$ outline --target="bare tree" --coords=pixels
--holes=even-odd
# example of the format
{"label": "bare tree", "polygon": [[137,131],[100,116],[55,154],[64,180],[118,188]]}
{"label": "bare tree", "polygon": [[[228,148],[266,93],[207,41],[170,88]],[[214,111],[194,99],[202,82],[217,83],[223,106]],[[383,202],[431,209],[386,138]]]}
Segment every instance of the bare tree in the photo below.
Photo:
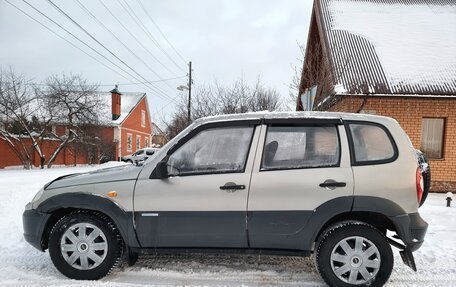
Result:
{"label": "bare tree", "polygon": [[289,110],[295,110],[299,96],[300,85],[302,74],[304,62],[305,52],[305,47],[301,44],[297,43],[300,53],[300,57],[297,58],[298,64],[292,66],[293,73],[292,78],[290,82],[288,87],[289,89],[288,97],[286,103],[287,106]]}
{"label": "bare tree", "polygon": [[36,152],[40,158],[42,164],[44,156],[41,147],[41,143],[45,136],[50,122],[52,121],[52,114],[44,110],[49,107],[48,103],[44,103],[36,94],[32,86],[30,81],[25,78],[24,75],[15,73],[11,67],[8,71],[0,70],[0,119],[2,124],[0,128],[0,138],[7,143],[21,161],[25,168],[30,168],[33,160],[33,154]]}
{"label": "bare tree", "polygon": [[[59,153],[70,144],[77,141],[79,147],[88,143],[85,133],[91,126],[98,124],[100,113],[105,103],[96,95],[97,86],[89,84],[79,76],[54,76],[47,78],[45,88],[37,88],[21,74],[15,73],[11,68],[7,71],[0,70],[0,137],[15,153],[26,169],[32,167],[35,153],[39,156],[41,168],[46,163],[48,167],[51,167]],[[42,149],[42,144],[46,139],[60,142],[47,161]],[[57,134],[52,126],[64,127],[68,132],[62,134]]]}
{"label": "bare tree", "polygon": [[[87,132],[94,126],[98,125],[100,121],[100,117],[106,103],[98,96],[97,91],[98,86],[89,83],[79,75],[50,76],[46,81],[45,89],[40,90],[40,97],[46,99],[51,103],[53,119],[58,125],[65,127],[66,131],[64,134],[51,133],[51,136],[60,142],[48,161],[47,166],[51,167],[56,158],[63,149],[70,144],[77,141],[81,144],[88,143],[87,139],[83,140]],[[76,149],[74,149],[74,154],[76,157]]]}
{"label": "bare tree", "polygon": [[[231,85],[227,86],[223,85],[216,81],[212,84],[208,84],[196,87],[192,99],[192,121],[201,117],[226,114],[252,112],[265,110],[272,111],[281,110],[282,104],[279,93],[274,88],[266,88],[259,77],[253,85],[249,85],[242,77]],[[182,97],[181,102],[177,105],[177,109],[169,121],[163,121],[168,138],[172,138],[189,125],[186,116],[186,106],[185,97]]]}

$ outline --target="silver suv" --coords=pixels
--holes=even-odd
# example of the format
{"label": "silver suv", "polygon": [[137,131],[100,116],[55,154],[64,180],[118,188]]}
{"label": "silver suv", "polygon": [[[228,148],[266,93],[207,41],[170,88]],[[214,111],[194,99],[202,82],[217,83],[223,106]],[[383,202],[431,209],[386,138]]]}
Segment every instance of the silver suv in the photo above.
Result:
{"label": "silver suv", "polygon": [[153,155],[159,149],[157,148],[144,148],[138,150],[134,153],[130,155],[124,156],[120,159],[124,162],[133,163],[137,164],[145,160],[149,157]]}
{"label": "silver suv", "polygon": [[382,285],[389,279],[393,266],[392,245],[399,248],[405,264],[416,270],[412,253],[422,245],[428,224],[419,216],[418,209],[428,189],[428,165],[419,163],[417,155],[408,137],[395,120],[378,116],[338,113],[299,112],[295,113],[255,113],[204,118],[196,121],[140,166],[131,165],[60,177],[45,185],[27,206],[23,216],[25,240],[40,250],[48,249],[53,263],[66,276],[76,279],[98,279],[109,273],[124,256],[133,265],[140,252],[238,252],[244,254],[267,254],[301,256],[315,255],[317,268],[325,281],[331,286]]}

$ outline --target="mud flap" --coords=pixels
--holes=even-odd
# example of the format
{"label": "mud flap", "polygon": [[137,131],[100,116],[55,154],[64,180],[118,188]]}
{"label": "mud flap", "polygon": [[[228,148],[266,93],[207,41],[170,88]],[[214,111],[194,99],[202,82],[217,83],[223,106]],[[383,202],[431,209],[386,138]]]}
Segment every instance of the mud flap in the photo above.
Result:
{"label": "mud flap", "polygon": [[416,272],[417,270],[413,254],[410,249],[406,246],[390,238],[388,238],[389,243],[400,250],[399,252],[402,259],[405,265],[409,267]]}
{"label": "mud flap", "polygon": [[409,248],[405,247],[405,249],[400,251],[399,252],[404,263],[406,265],[416,272],[417,270],[413,254],[410,250]]}
{"label": "mud flap", "polygon": [[132,250],[131,248],[127,247],[126,249],[127,262],[128,266],[132,266],[137,262],[138,258],[138,253]]}

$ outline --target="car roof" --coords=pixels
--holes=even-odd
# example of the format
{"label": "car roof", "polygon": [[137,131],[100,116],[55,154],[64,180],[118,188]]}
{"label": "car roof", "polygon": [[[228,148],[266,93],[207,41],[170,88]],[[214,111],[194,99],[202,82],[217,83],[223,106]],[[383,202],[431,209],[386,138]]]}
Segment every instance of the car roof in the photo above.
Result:
{"label": "car roof", "polygon": [[230,114],[224,115],[212,116],[201,118],[195,121],[196,124],[202,124],[212,122],[217,122],[241,120],[250,120],[273,119],[315,119],[342,120],[365,121],[383,122],[393,120],[390,118],[376,115],[355,113],[331,112],[306,111],[286,112],[276,112],[262,111],[260,112],[254,112],[238,114]]}

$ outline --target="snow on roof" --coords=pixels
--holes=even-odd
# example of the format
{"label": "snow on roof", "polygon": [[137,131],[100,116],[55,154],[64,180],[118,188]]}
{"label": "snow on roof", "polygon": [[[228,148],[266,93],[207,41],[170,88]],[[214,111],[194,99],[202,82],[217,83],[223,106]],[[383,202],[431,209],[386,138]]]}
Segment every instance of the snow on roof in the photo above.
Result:
{"label": "snow on roof", "polygon": [[111,99],[111,93],[106,92],[102,92],[98,94],[105,99],[106,106],[104,105],[101,118],[101,122],[110,125],[117,125],[121,124],[137,105],[146,95],[145,93],[140,93],[122,92],[121,97],[121,113],[120,117],[116,120],[112,120]]}
{"label": "snow on roof", "polygon": [[332,62],[334,68],[337,90],[348,93],[407,94],[456,94],[456,1],[452,0],[319,0],[319,7]]}
{"label": "snow on roof", "polygon": [[238,114],[230,114],[211,116],[200,118],[194,121],[195,125],[212,122],[219,122],[237,120],[247,120],[270,119],[324,119],[329,120],[333,119],[356,120],[371,120],[375,119],[390,120],[394,120],[392,118],[376,115],[353,113],[337,112],[315,111],[303,111],[281,112],[276,112],[262,111],[260,112],[253,112]]}

